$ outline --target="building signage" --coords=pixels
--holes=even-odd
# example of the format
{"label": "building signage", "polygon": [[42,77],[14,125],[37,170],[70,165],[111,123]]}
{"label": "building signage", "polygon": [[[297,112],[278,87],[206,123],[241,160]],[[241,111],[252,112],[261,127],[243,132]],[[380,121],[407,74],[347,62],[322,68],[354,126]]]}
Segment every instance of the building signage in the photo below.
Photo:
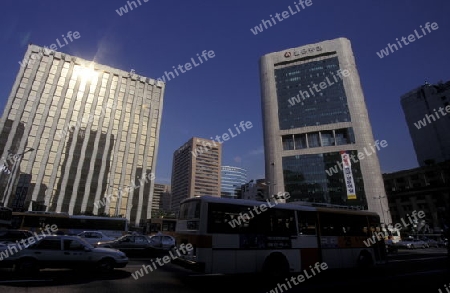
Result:
{"label": "building signage", "polygon": [[[315,46],[317,47],[304,48],[300,50],[294,50],[294,56],[298,56],[302,55],[309,54],[316,52],[319,52],[323,50],[321,46]],[[287,58],[291,57],[291,52],[287,51],[284,56]]]}
{"label": "building signage", "polygon": [[344,181],[346,185],[347,195],[347,199],[357,199],[356,197],[355,186],[353,177],[351,167],[350,157],[348,153],[341,151],[342,165],[344,177]]}

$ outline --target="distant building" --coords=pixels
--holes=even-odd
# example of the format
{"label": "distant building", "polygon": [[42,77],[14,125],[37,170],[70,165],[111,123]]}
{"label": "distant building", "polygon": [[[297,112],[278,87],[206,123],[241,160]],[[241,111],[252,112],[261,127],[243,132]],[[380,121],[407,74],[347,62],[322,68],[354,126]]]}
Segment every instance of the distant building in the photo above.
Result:
{"label": "distant building", "polygon": [[165,213],[170,211],[170,199],[171,195],[170,190],[170,185],[165,184],[161,184],[155,183],[154,186],[153,196],[152,207],[152,215],[160,213]]}
{"label": "distant building", "polygon": [[242,194],[242,199],[255,200],[263,201],[268,197],[267,192],[268,194],[268,184],[266,184],[266,180],[264,179],[258,179],[256,180],[251,180],[247,183],[243,185],[242,186],[241,190]]}
{"label": "distant building", "polygon": [[377,152],[380,142],[376,146],[350,41],[344,37],[266,54],[260,58],[261,101],[263,110],[263,122],[266,178],[269,182],[269,195],[287,191],[290,195],[289,201],[300,201],[352,206],[362,206],[369,210],[382,214],[382,205],[388,205],[385,198],[381,202],[377,199],[378,195],[385,192]]}
{"label": "distant building", "polygon": [[[75,214],[83,213],[121,215],[137,226],[144,219],[150,217],[153,187],[153,176],[156,166],[165,84],[156,80],[66,54],[30,44],[19,69],[0,122],[0,166],[7,166],[12,173],[0,172],[1,201],[7,206],[13,205],[19,209],[30,210],[34,209]],[[17,159],[12,160],[9,155],[15,155]],[[23,178],[22,174],[30,175]]]}
{"label": "distant building", "polygon": [[215,141],[201,138],[194,137],[174,152],[173,159],[171,186],[172,199],[171,204],[171,212],[178,212],[180,203],[183,199],[199,196],[208,195],[220,197],[221,191],[221,161],[222,151],[221,144]]}
{"label": "distant building", "polygon": [[241,186],[247,182],[247,170],[238,167],[228,166],[221,166],[221,197],[228,198],[236,198],[236,199],[241,197]]}
{"label": "distant building", "polygon": [[450,212],[450,160],[439,164],[427,166],[385,174],[383,174],[384,182],[389,203],[389,207],[385,206],[383,207],[391,213],[393,223],[401,223],[402,218],[407,220],[412,211],[424,211],[426,223],[429,227],[424,226],[423,229],[428,229],[433,233],[442,233],[444,219]]}
{"label": "distant building", "polygon": [[450,81],[444,83],[440,83],[433,85],[427,83],[401,96],[401,105],[403,109],[406,121],[416,154],[419,166],[442,162],[450,159]]}

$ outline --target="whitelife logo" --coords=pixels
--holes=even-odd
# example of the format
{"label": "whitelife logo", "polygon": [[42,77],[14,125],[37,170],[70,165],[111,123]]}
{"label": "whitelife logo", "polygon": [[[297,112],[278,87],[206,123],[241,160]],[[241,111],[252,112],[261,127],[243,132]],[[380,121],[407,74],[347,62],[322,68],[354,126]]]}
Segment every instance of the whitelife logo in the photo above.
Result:
{"label": "whitelife logo", "polygon": [[[376,150],[380,151],[380,145],[383,149],[384,148],[388,146],[388,144],[386,140],[381,140],[383,141],[376,140],[373,147],[372,144],[369,144],[370,149],[374,152],[370,153],[365,146],[364,149],[363,147],[364,153],[359,151],[357,155],[358,159],[356,159],[354,154],[351,154],[350,157],[353,162],[353,163],[357,163],[359,160],[363,160],[365,157],[365,155],[370,156],[376,152]],[[340,171],[339,170],[343,171],[343,163],[340,161],[336,161],[336,165],[332,167],[331,167],[327,170],[325,170],[328,176],[333,176],[331,175],[336,174]]]}
{"label": "whitelife logo", "polygon": [[[0,251],[0,261],[1,261],[15,254],[42,239],[47,236],[49,236],[55,233],[58,229],[57,224],[52,224],[54,225],[46,225],[45,228],[40,228],[41,230],[42,237],[40,237],[35,231],[33,236],[26,239],[18,240],[17,239],[15,244],[9,245],[2,251]],[[44,234],[44,230],[48,233],[49,234]],[[23,247],[20,245],[22,243]]]}
{"label": "whitelife logo", "polygon": [[317,274],[327,269],[328,269],[328,267],[327,263],[323,262],[322,263],[316,262],[314,266],[315,267],[309,266],[311,275],[310,274],[309,275],[307,269],[303,270],[303,274],[299,274],[297,277],[293,276],[289,279],[285,278],[286,282],[284,283],[278,283],[276,287],[268,292],[265,293],[282,293],[285,291],[289,291],[287,290],[292,289],[292,285],[291,283],[292,281],[293,285],[298,285],[306,280],[311,278]]}
{"label": "whitelife logo", "polygon": [[[405,222],[404,218],[401,218],[401,220],[402,224],[398,223],[397,222],[393,228],[397,230],[398,231],[402,230],[402,228],[405,228],[418,221],[418,217],[421,219],[425,217],[425,212],[423,211],[416,212],[415,209],[412,213],[412,217],[414,217],[414,220],[411,220],[411,218],[408,213],[407,216],[409,220],[409,224]],[[386,235],[382,232],[374,232],[374,233],[373,237],[369,238],[365,241],[362,242],[368,247],[375,244],[378,241],[384,240],[387,235],[388,237],[387,233]],[[389,226],[387,227],[392,229],[392,225],[387,225]],[[403,223],[403,227],[402,226]]]}
{"label": "whitelife logo", "polygon": [[[176,256],[172,251],[168,251],[170,256],[165,256],[161,258],[156,258],[156,262],[160,267],[171,262],[172,261],[178,258],[183,254],[184,255],[193,250],[193,248],[192,244],[188,243],[189,244],[181,244],[178,249],[177,247],[175,250]],[[140,269],[131,274],[134,279],[136,280],[139,278],[144,276],[144,275],[149,273],[148,269],[152,272],[158,268],[155,263],[155,260],[151,260],[151,265],[142,265],[143,268]]]}
{"label": "whitelife logo", "polygon": [[[433,108],[434,114],[426,114],[424,119],[422,120],[417,121],[417,123],[414,123],[414,124],[417,129],[421,129],[423,127],[427,126],[427,121],[428,119],[428,124],[431,124],[432,122],[430,118],[432,118],[434,122],[441,118],[435,108],[434,110]],[[445,108],[441,107],[438,109],[442,116],[446,116],[449,112],[450,114],[450,105],[447,105]],[[446,112],[443,111],[445,110]]]}
{"label": "whitelife logo", "polygon": [[[214,147],[212,146],[217,147],[216,141],[221,144],[226,141],[227,141],[231,138],[235,137],[240,134],[241,134],[241,132],[236,124],[234,124],[237,134],[233,133],[233,132],[230,127],[227,132],[223,133],[221,136],[217,135],[216,136],[214,140],[211,136],[210,139],[214,141],[213,142],[212,144],[208,142],[204,141],[202,141],[203,147],[199,146],[193,151],[191,151],[192,155],[196,157],[201,154],[205,153],[212,149]],[[245,121],[241,121],[239,125],[239,126],[242,130],[244,133],[247,129],[251,129],[253,127],[252,122],[248,121],[244,122]],[[220,140],[222,137],[223,141]],[[229,133],[230,135],[227,134]]]}
{"label": "whitelife logo", "polygon": [[[417,36],[417,39],[423,38],[427,34],[425,30],[426,29],[430,34],[431,32],[430,27],[432,30],[436,30],[439,28],[437,23],[435,22],[432,23],[428,22],[425,25],[425,29],[420,25],[421,30],[423,34],[424,35],[420,35],[420,33],[416,30],[414,30],[414,34],[410,34],[406,39],[406,37],[402,36],[401,40],[405,46],[415,41]],[[376,53],[380,59],[381,59],[390,54],[389,49],[393,54],[394,52],[394,47],[397,52],[399,49],[395,43],[393,44],[388,43],[387,48],[383,49]],[[402,44],[398,38],[396,38],[397,43],[400,48],[403,48]],[[409,43],[405,40],[408,39]]]}
{"label": "whitelife logo", "polygon": [[[128,8],[129,6],[131,12],[133,9],[132,5],[134,5],[134,8],[137,8],[138,6],[135,1],[127,1],[128,7],[125,4],[123,7],[119,7],[121,8],[115,10],[119,16],[123,16],[121,15],[128,13]],[[138,0],[137,1],[139,4],[140,7],[142,5],[141,0]],[[149,2],[149,0],[142,0],[145,3]]]}
{"label": "whitelife logo", "polygon": [[[275,14],[275,18],[280,22],[294,15],[312,5],[312,0],[308,0],[304,1],[303,0],[299,0],[298,3],[294,1],[295,7],[297,9],[293,9],[291,6],[287,6],[289,11],[284,11],[281,13],[277,13]],[[271,21],[269,20],[262,20],[261,24],[250,29],[253,34],[256,35],[263,32],[265,27],[265,29],[267,29],[273,25],[274,25],[278,24],[272,15],[270,15]]]}
{"label": "whitelife logo", "polygon": [[181,73],[185,73],[193,68],[192,65],[195,67],[199,66],[205,62],[209,60],[208,57],[211,59],[215,57],[215,53],[212,49],[208,51],[204,50],[201,54],[201,56],[197,52],[197,58],[199,63],[197,63],[193,56],[191,59],[192,63],[188,62],[187,63],[183,65],[179,64],[175,69],[175,66],[172,66],[173,69],[175,73],[175,74],[172,71],[166,72],[168,71],[165,71],[163,76],[159,78],[157,78],[157,80],[165,83],[170,80],[175,78],[175,75],[178,76],[180,75],[177,70],[178,69]]}
{"label": "whitelife logo", "polygon": [[[312,83],[312,85],[308,85],[308,89],[312,96],[316,97],[315,96],[316,92],[318,94],[323,90],[337,83],[342,80],[343,80],[343,77],[347,77],[350,76],[350,71],[346,69],[342,70],[343,69],[340,69],[336,72],[336,76],[332,71],[331,73],[333,77],[334,82],[330,80],[329,76],[326,77],[323,81],[318,84]],[[305,98],[310,98],[310,94],[306,91],[300,90],[298,95],[297,96],[291,97],[288,101],[291,106],[293,106],[305,100],[307,99]],[[289,52],[289,56],[284,55],[289,58],[290,54]],[[303,99],[300,99],[300,95],[301,97]]]}
{"label": "whitelife logo", "polygon": [[[267,211],[268,208],[276,207],[275,206],[280,203],[284,203],[284,200],[289,199],[291,195],[287,192],[279,192],[276,197],[273,197],[274,201],[274,205],[273,203],[272,205],[269,199],[266,200],[267,204],[263,203],[258,206],[253,206],[252,208],[248,207],[248,213],[244,212],[239,213],[239,217],[238,215],[237,218],[233,218],[229,221],[225,219],[232,228],[239,227],[241,226],[242,222],[246,223],[255,217],[263,212]],[[277,199],[279,199],[283,200],[283,201],[278,202]],[[253,214],[252,209],[256,214],[257,215]]]}
{"label": "whitelife logo", "polygon": [[56,40],[56,44],[57,42],[58,46],[55,44],[51,44],[48,49],[48,47],[44,46],[44,50],[37,54],[33,53],[31,54],[29,59],[24,59],[23,62],[17,62],[21,65],[19,66],[25,67],[28,63],[32,64],[37,57],[41,54],[41,58],[44,54],[49,54],[53,51],[56,51],[61,48],[69,44],[69,43],[66,38],[66,37],[72,42],[77,39],[81,38],[80,32],[76,31],[72,33],[72,31],[68,31],[65,37],[63,34],[62,36],[65,44],[61,44],[61,43],[58,37]]}

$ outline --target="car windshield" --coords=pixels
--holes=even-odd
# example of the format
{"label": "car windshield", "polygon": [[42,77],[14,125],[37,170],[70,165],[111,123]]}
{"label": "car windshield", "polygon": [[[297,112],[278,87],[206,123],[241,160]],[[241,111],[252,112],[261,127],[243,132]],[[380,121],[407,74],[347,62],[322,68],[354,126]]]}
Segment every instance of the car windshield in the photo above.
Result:
{"label": "car windshield", "polygon": [[83,243],[83,245],[84,245],[89,248],[94,248],[94,246],[84,239],[85,238],[79,237],[79,241]]}
{"label": "car windshield", "polygon": [[116,239],[116,241],[123,241],[129,237],[129,235],[125,235],[123,236],[122,236]]}

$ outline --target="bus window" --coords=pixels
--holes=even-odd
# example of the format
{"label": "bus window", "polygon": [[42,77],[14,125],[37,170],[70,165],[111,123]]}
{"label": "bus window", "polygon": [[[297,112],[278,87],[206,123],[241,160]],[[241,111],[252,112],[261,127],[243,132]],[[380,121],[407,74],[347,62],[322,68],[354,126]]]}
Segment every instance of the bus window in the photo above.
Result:
{"label": "bus window", "polygon": [[367,230],[367,220],[366,216],[349,214],[343,213],[337,213],[333,214],[325,212],[320,214],[321,235],[326,236],[367,236],[367,234],[363,231]]}
{"label": "bus window", "polygon": [[269,216],[270,222],[269,226],[271,228],[266,230],[270,234],[297,235],[297,230],[295,220],[294,211],[290,210],[278,209],[273,209],[266,212]]}
{"label": "bus window", "polygon": [[299,235],[316,235],[316,226],[317,216],[316,212],[298,211],[297,210],[298,226],[298,230]]}
{"label": "bus window", "polygon": [[208,203],[208,224],[207,233],[226,233],[230,234],[237,233],[237,229],[245,227],[249,225],[248,220],[249,222],[250,217],[242,216],[245,212],[245,207],[234,205],[220,204]]}
{"label": "bus window", "polygon": [[198,201],[193,201],[184,203],[180,206],[180,210],[179,219],[181,220],[198,219],[200,216],[200,202]]}

